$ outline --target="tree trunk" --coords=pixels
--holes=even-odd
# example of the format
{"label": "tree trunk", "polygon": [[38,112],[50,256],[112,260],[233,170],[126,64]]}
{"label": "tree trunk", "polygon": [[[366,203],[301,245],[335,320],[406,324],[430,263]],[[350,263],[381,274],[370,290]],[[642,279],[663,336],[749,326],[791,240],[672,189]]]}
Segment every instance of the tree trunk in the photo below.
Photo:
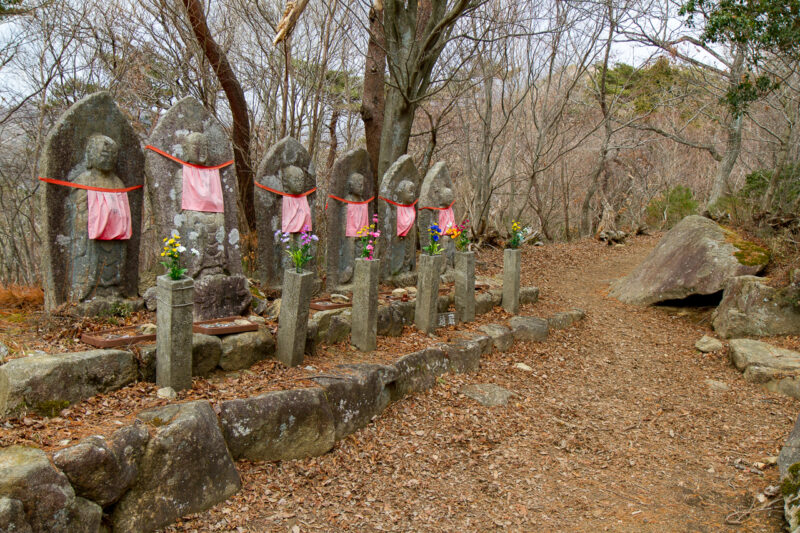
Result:
{"label": "tree trunk", "polygon": [[378,191],[382,174],[378,172],[385,103],[384,98],[384,90],[386,63],[385,41],[383,30],[383,8],[378,4],[371,8],[369,14],[370,25],[368,46],[366,55],[362,105],[360,111],[365,131],[366,147],[370,157],[375,185],[374,190]]}
{"label": "tree trunk", "polygon": [[416,106],[406,102],[402,94],[396,88],[388,87],[380,146],[380,156],[378,164],[378,176],[382,176],[393,162],[407,152]]}
{"label": "tree trunk", "polygon": [[331,139],[329,151],[326,166],[327,170],[331,169],[335,161],[338,147],[338,138],[336,133],[339,116],[339,109],[334,106],[329,127],[329,135]]}
{"label": "tree trunk", "polygon": [[241,86],[225,54],[214,41],[207,24],[200,0],[183,0],[193,32],[205,56],[211,65],[229,102],[233,121],[232,134],[234,157],[242,213],[249,232],[255,231],[255,218],[253,172],[250,160],[250,127],[248,106]]}
{"label": "tree trunk", "polygon": [[[729,193],[729,179],[741,150],[743,118],[743,113],[734,111],[731,115],[726,126],[727,132],[726,146],[715,177],[707,206],[711,207],[719,201],[722,196]],[[734,89],[738,84],[744,72],[745,51],[738,47],[729,73],[729,88]]]}

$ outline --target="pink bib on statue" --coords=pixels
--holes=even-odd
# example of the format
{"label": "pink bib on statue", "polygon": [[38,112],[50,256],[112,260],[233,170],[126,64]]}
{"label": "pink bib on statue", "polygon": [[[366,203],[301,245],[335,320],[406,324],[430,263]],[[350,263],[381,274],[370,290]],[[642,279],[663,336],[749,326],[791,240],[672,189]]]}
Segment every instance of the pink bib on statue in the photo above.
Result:
{"label": "pink bib on statue", "polygon": [[444,232],[448,229],[455,226],[455,222],[454,213],[452,207],[440,210],[439,215],[438,224],[442,232]]}
{"label": "pink bib on statue", "polygon": [[358,231],[364,227],[369,225],[369,214],[368,203],[347,203],[346,220],[346,228],[345,237],[358,237]]}
{"label": "pink bib on statue", "polygon": [[131,238],[132,232],[131,216],[128,199],[127,192],[103,192],[91,190],[87,190],[88,218],[88,235],[90,239],[101,240],[126,240]]}
{"label": "pink bib on statue", "polygon": [[298,233],[303,231],[306,226],[308,231],[312,230],[311,214],[309,204],[306,196],[299,197],[291,196],[282,196],[282,233]]}
{"label": "pink bib on statue", "polygon": [[199,168],[195,166],[184,164],[182,170],[183,183],[181,209],[186,210],[220,213],[224,212],[224,205],[219,168]]}
{"label": "pink bib on statue", "polygon": [[414,224],[416,217],[415,205],[402,206],[404,205],[397,205],[397,236],[407,236]]}

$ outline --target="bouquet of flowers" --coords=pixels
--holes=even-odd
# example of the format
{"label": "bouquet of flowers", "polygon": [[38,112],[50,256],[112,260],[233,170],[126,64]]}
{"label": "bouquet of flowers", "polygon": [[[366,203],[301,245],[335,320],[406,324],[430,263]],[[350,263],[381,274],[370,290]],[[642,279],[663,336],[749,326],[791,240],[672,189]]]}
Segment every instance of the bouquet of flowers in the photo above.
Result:
{"label": "bouquet of flowers", "polygon": [[[173,280],[178,280],[182,278],[186,272],[188,268],[181,268],[180,261],[181,253],[185,252],[186,248],[180,243],[180,236],[175,230],[172,237],[163,238],[164,248],[160,255],[167,260],[160,262],[167,270],[168,277]],[[200,253],[193,248],[191,251],[194,256]]]}
{"label": "bouquet of flowers", "polygon": [[283,233],[279,230],[275,232],[274,237],[285,245],[287,253],[290,257],[292,261],[297,273],[303,273],[303,268],[313,257],[310,253],[312,243],[318,241],[318,237],[312,233],[309,227],[305,226],[299,236],[295,239],[290,233]]}
{"label": "bouquet of flowers", "polygon": [[437,255],[441,253],[442,249],[439,241],[443,233],[441,229],[438,225],[434,224],[429,227],[428,231],[430,239],[430,245],[423,247],[423,251],[430,255]]}
{"label": "bouquet of flowers", "polygon": [[469,251],[470,240],[466,232],[468,226],[469,220],[465,220],[460,224],[456,225],[448,229],[445,233],[451,237],[455,244],[457,250],[461,252]]}
{"label": "bouquet of flowers", "polygon": [[516,221],[512,221],[511,231],[511,235],[509,239],[506,244],[508,248],[513,249],[519,248],[523,241],[525,236],[530,230],[528,227],[524,228]]}
{"label": "bouquet of flowers", "polygon": [[375,239],[380,237],[381,232],[377,230],[378,216],[376,213],[373,217],[373,223],[369,225],[365,226],[358,230],[357,234],[360,241],[361,250],[360,257],[369,260],[374,260]]}

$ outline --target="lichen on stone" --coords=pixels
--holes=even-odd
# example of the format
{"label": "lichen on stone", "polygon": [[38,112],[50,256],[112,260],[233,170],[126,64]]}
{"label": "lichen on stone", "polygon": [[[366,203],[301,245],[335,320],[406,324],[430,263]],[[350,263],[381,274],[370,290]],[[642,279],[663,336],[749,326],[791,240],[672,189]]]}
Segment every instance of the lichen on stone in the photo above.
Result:
{"label": "lichen on stone", "polygon": [[739,263],[745,266],[756,266],[768,264],[771,258],[771,254],[769,250],[751,241],[747,241],[734,231],[729,229],[725,228],[726,241],[733,245],[738,250],[733,254]]}

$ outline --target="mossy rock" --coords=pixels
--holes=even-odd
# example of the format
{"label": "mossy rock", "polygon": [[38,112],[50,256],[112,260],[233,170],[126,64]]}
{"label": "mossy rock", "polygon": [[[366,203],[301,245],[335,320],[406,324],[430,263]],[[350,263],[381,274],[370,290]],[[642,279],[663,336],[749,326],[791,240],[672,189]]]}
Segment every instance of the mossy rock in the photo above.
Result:
{"label": "mossy rock", "polygon": [[751,241],[744,239],[736,232],[728,228],[724,228],[726,240],[738,250],[733,254],[740,264],[747,266],[765,266],[771,261],[771,252],[767,249]]}

